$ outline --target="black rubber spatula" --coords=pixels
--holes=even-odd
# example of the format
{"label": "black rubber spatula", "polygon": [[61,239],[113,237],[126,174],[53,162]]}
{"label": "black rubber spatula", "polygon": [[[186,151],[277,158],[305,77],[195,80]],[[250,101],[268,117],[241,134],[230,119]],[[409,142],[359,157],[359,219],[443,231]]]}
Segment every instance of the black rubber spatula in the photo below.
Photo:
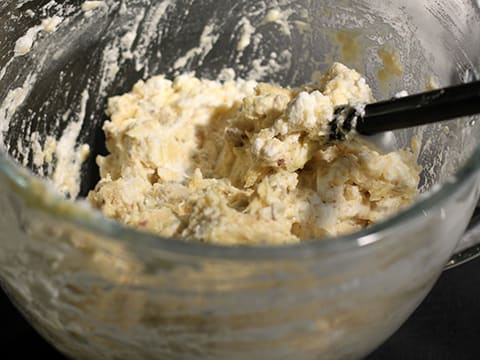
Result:
{"label": "black rubber spatula", "polygon": [[342,106],[336,109],[334,120],[330,123],[331,135],[332,140],[343,140],[346,134],[353,130],[362,135],[372,135],[383,132],[434,123],[465,116],[480,114],[480,81],[468,83],[418,94],[370,104],[363,107]]}

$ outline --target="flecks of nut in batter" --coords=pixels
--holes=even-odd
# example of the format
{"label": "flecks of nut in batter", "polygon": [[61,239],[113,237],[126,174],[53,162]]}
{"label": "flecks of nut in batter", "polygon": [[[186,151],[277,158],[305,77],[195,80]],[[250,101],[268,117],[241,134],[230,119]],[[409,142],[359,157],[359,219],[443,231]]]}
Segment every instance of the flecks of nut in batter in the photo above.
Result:
{"label": "flecks of nut in batter", "polygon": [[406,149],[384,155],[370,145],[354,137],[347,142],[331,143],[329,139],[329,125],[337,105],[373,101],[371,90],[361,75],[337,62],[313,84],[294,89],[240,80],[219,82],[198,79],[191,75],[181,75],[171,82],[161,75],[138,83],[130,93],[110,99],[108,111],[111,118],[104,126],[110,156],[97,158],[102,179],[88,197],[92,205],[102,210],[104,214],[128,225],[164,236],[227,245],[279,244],[296,243],[305,239],[334,236],[361,229],[401,209],[414,200],[419,179],[415,154]]}

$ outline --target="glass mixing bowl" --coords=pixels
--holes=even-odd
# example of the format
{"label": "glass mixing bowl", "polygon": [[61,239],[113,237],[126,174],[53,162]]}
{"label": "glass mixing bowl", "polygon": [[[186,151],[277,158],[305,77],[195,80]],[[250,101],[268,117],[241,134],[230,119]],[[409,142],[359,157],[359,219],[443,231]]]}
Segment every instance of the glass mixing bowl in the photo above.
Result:
{"label": "glass mixing bowl", "polygon": [[[105,153],[101,129],[107,97],[128,91],[136,80],[160,73],[169,75],[193,69],[200,77],[215,78],[233,68],[238,76],[278,82],[283,85],[297,85],[308,81],[315,70],[324,70],[334,60],[340,60],[366,74],[379,100],[402,90],[417,92],[437,83],[444,86],[474,79],[479,61],[480,8],[474,0],[436,0],[274,1],[268,4],[258,1],[132,0],[99,2],[3,0],[0,4],[0,127],[2,150],[0,157],[0,277],[3,288],[36,329],[62,352],[77,359],[245,359],[347,359],[365,356],[396,330],[423,299],[456,249],[472,251],[478,235],[474,226],[458,245],[479,198],[480,124],[474,117],[395,133],[399,146],[406,146],[415,133],[421,142],[419,161],[423,168],[420,198],[413,207],[364,231],[335,239],[312,241],[290,246],[225,248],[156,237],[132,230],[105,219],[80,202],[76,204],[51,193],[36,174],[47,177],[52,174],[52,166],[37,164],[34,148],[45,144],[48,134],[59,139],[73,123],[79,128],[77,143],[89,143],[93,154]],[[82,168],[80,195],[85,195],[99,177],[92,154]]]}

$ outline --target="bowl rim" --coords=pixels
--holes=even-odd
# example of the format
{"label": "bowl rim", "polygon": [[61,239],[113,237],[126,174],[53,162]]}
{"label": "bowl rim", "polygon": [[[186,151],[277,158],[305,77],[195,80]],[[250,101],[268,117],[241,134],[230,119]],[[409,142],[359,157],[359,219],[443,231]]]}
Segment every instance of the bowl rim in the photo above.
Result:
{"label": "bowl rim", "polygon": [[[51,216],[75,226],[79,226],[84,230],[126,243],[130,247],[145,247],[153,251],[165,251],[179,255],[193,256],[204,258],[218,258],[243,261],[248,260],[281,260],[316,256],[320,253],[326,254],[335,253],[339,251],[351,251],[375,244],[381,244],[391,237],[385,235],[391,231],[405,226],[407,222],[412,221],[434,209],[452,197],[480,172],[480,143],[465,163],[447,181],[421,196],[410,206],[398,213],[365,229],[345,235],[324,239],[307,240],[294,244],[272,245],[236,246],[227,246],[168,238],[135,229],[105,217],[99,210],[93,209],[84,202],[68,200],[59,194],[48,190],[50,186],[45,180],[41,179],[30,171],[14,162],[4,151],[0,149],[0,174],[4,175],[18,191],[24,199],[35,195],[36,203],[29,203],[29,207],[36,207],[50,213]],[[31,188],[32,181],[43,187],[40,198]],[[69,208],[73,211],[57,211]]]}

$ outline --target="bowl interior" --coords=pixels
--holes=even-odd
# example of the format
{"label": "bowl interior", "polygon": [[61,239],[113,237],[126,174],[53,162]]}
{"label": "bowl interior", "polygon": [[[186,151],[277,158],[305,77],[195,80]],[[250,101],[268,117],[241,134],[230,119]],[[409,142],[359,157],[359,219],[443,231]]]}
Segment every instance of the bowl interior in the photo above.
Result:
{"label": "bowl interior", "polygon": [[[101,125],[106,120],[105,111],[107,97],[129,91],[135,82],[156,74],[166,74],[169,78],[186,71],[193,71],[200,77],[215,79],[234,76],[294,86],[309,82],[315,71],[323,71],[334,61],[340,61],[364,73],[378,99],[388,98],[402,90],[414,93],[430,87],[453,84],[475,79],[480,44],[474,41],[474,34],[480,32],[480,12],[471,1],[459,1],[454,6],[448,1],[404,1],[401,5],[393,1],[284,1],[274,6],[255,1],[154,1],[146,5],[127,0],[123,5],[112,1],[88,11],[82,11],[77,1],[69,0],[58,6],[51,6],[48,1],[29,2],[16,6],[14,1],[7,0],[0,8],[0,17],[4,23],[0,40],[0,117],[1,142],[7,153],[19,163],[41,176],[52,177],[61,158],[55,153],[50,164],[38,160],[38,151],[47,149],[49,136],[59,140],[69,137],[75,140],[63,152],[73,154],[79,144],[88,143],[92,153],[81,168],[79,195],[84,197],[99,179],[94,155],[106,153]],[[425,191],[455,173],[475,148],[480,126],[473,118],[452,121],[437,125],[396,132],[398,147],[409,146],[413,134],[420,142],[419,162],[423,167],[421,191]],[[32,48],[26,55],[14,56],[13,51],[20,37],[28,34],[35,28]],[[60,22],[55,32],[49,32],[42,28],[42,20],[58,16]]]}

